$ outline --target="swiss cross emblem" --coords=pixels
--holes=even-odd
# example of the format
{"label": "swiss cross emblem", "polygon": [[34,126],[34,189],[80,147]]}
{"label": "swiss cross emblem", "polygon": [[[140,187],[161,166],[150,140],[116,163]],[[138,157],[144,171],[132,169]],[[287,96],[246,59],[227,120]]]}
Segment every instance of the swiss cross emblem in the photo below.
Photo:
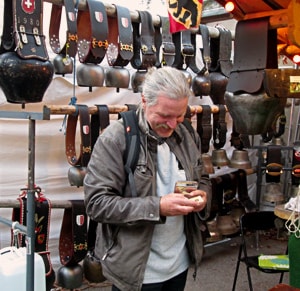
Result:
{"label": "swiss cross emblem", "polygon": [[121,17],[121,21],[122,25],[124,28],[128,28],[129,24],[129,20],[127,18],[123,17]]}
{"label": "swiss cross emblem", "polygon": [[21,3],[23,11],[28,14],[30,14],[34,13],[35,7],[35,0],[22,0],[22,3]]}

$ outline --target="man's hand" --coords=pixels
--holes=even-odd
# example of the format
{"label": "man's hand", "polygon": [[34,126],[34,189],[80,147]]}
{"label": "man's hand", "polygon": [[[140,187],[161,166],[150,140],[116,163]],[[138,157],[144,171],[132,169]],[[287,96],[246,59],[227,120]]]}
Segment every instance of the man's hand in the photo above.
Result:
{"label": "man's hand", "polygon": [[207,202],[206,192],[200,190],[196,190],[184,195],[179,193],[171,193],[161,197],[160,204],[160,214],[164,216],[168,216],[185,215],[191,212],[198,212],[202,210],[205,206]]}

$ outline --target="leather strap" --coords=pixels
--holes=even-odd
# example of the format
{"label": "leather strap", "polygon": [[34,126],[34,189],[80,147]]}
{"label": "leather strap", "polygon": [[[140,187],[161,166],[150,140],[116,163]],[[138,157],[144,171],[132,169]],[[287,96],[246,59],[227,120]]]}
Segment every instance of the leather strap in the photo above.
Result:
{"label": "leather strap", "polygon": [[300,147],[298,143],[293,146],[292,169],[292,175],[291,177],[292,181],[292,185],[298,186],[300,182]]}
{"label": "leather strap", "polygon": [[77,30],[77,23],[76,19],[77,15],[77,9],[74,4],[74,0],[64,0],[64,4],[66,15],[67,24],[66,41],[62,47],[60,43],[59,33],[61,21],[62,6],[53,3],[52,6],[50,22],[49,31],[50,46],[54,53],[58,54],[67,55],[65,56],[75,57],[77,50],[77,43],[78,39]]}
{"label": "leather strap", "polygon": [[276,32],[269,30],[269,19],[267,18],[244,20],[237,22],[234,47],[234,62],[227,87],[227,91],[235,93],[240,93],[244,92],[249,93],[255,93],[261,90],[263,85],[264,69],[269,68],[277,68],[277,57],[275,59],[275,52],[277,56],[276,46],[273,48],[274,42],[274,38],[276,38]]}
{"label": "leather strap", "polygon": [[10,0],[5,0],[4,3],[3,19],[3,23],[1,41],[0,52],[1,54],[5,52],[14,51],[15,47],[15,41],[13,37],[13,12],[12,14],[13,8],[13,2]]}
{"label": "leather strap", "polygon": [[217,28],[219,32],[219,38],[211,38],[210,41],[210,48],[211,64],[209,70],[211,72],[219,72],[223,74],[224,76],[229,77],[230,73],[232,69],[231,55],[232,47],[232,41],[231,32],[228,30],[222,27],[217,27]]}
{"label": "leather strap", "polygon": [[[67,119],[66,134],[65,144],[66,148],[66,156],[69,163],[73,166],[81,166],[86,167],[89,161],[91,152],[91,142],[90,123],[90,119],[88,107],[87,105],[76,104],[78,110],[77,110],[75,114],[70,114]],[[81,137],[80,152],[77,157],[76,151],[76,147],[75,143],[76,137],[76,132],[78,117],[80,120],[80,133]]]}
{"label": "leather strap", "polygon": [[283,166],[281,163],[281,146],[274,145],[270,145],[267,147],[266,172],[266,182],[269,183],[273,182],[274,183],[279,183],[280,181],[280,174],[281,176],[283,169],[282,171]]}
{"label": "leather strap", "polygon": [[129,63],[133,56],[133,48],[132,25],[131,18],[129,9],[123,6],[115,5],[116,9],[116,17],[108,17],[108,25],[109,29],[107,55],[107,61],[110,66],[119,66],[124,67]]}
{"label": "leather strap", "polygon": [[[50,257],[50,252],[48,248],[48,244],[50,231],[51,213],[51,203],[49,199],[45,195],[41,193],[40,187],[35,187],[35,228],[36,232],[35,237],[35,252],[39,253],[43,259],[45,266],[45,273],[47,282],[53,279],[52,276],[54,272],[51,262]],[[20,204],[20,208],[13,208],[12,215],[12,220],[17,221],[21,224],[27,226],[27,218],[26,214],[27,210],[27,199],[28,189],[21,189],[21,192],[18,198],[17,198]],[[16,237],[12,237],[12,245],[17,243],[19,247],[26,247],[26,234],[18,234],[17,242],[15,241]]]}
{"label": "leather strap", "polygon": [[94,145],[96,142],[98,138],[100,133],[108,126],[110,122],[109,117],[109,110],[107,105],[96,105],[96,106],[98,110],[97,114],[92,115],[91,118],[91,147],[93,150]]}
{"label": "leather strap", "polygon": [[176,49],[175,56],[175,60],[173,66],[174,66],[178,69],[187,69],[189,66],[191,58],[194,57],[195,51],[194,47],[191,42],[191,33],[189,30],[185,30],[173,34],[173,41]]}
{"label": "leather strap", "polygon": [[175,58],[175,46],[173,42],[172,35],[170,32],[170,27],[169,18],[167,17],[161,17],[161,25],[162,31],[161,29],[162,37],[162,63],[163,65],[172,66],[174,62]]}
{"label": "leather strap", "polygon": [[59,241],[59,251],[60,259],[61,263],[65,266],[71,266],[76,264],[80,262],[84,258],[87,253],[88,248],[87,239],[87,217],[83,200],[70,200],[72,207],[70,208],[65,208],[64,212],[62,224]]}
{"label": "leather strap", "polygon": [[28,59],[36,58],[42,60],[48,60],[48,55],[45,42],[45,37],[43,34],[43,4],[42,0],[30,0],[26,1],[18,0],[13,0],[13,27],[16,46],[16,50],[18,54],[21,58]]}
{"label": "leather strap", "polygon": [[203,44],[202,54],[204,66],[206,69],[208,71],[211,65],[210,46],[210,39],[208,27],[205,25],[201,24],[199,27],[198,32],[200,32],[202,39],[202,46]]}
{"label": "leather strap", "polygon": [[220,104],[219,107],[219,112],[215,113],[213,116],[213,140],[214,148],[216,149],[220,149],[224,146],[226,142],[227,124],[225,120],[226,116],[226,110],[225,105]]}
{"label": "leather strap", "polygon": [[132,67],[139,70],[144,70],[155,65],[157,57],[156,56],[156,49],[154,41],[155,32],[154,28],[151,14],[147,11],[138,11],[139,15],[140,22],[133,23],[133,44],[134,54],[131,63]]}
{"label": "leather strap", "polygon": [[95,0],[87,0],[88,11],[79,10],[77,19],[78,31],[78,58],[81,63],[92,63],[97,64],[101,63],[105,56],[108,45],[108,22],[107,18],[106,9],[104,5],[101,1]]}
{"label": "leather strap", "polygon": [[202,111],[201,113],[197,113],[197,131],[201,139],[201,153],[205,153],[209,151],[211,136],[212,137],[211,115],[211,109],[209,105],[202,105]]}

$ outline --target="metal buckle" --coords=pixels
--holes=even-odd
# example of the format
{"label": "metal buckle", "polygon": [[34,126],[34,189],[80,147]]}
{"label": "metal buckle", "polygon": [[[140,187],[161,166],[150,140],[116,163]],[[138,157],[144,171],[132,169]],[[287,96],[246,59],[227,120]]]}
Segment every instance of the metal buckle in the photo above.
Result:
{"label": "metal buckle", "polygon": [[[283,172],[283,166],[281,164],[275,163],[271,163],[266,166],[266,173],[271,176],[278,176],[282,174]],[[300,167],[299,169],[299,175],[300,173]]]}

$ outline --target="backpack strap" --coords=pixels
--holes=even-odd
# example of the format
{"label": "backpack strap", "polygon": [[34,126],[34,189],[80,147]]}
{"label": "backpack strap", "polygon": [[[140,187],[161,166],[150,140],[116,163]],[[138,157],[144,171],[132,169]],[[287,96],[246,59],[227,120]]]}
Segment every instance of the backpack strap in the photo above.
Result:
{"label": "backpack strap", "polygon": [[125,112],[121,112],[120,114],[123,119],[125,132],[126,144],[126,150],[124,154],[125,170],[128,175],[128,179],[132,195],[132,197],[137,197],[136,189],[133,174],[135,168],[138,161],[140,149],[140,138],[138,124],[137,116],[135,111],[130,110]]}

